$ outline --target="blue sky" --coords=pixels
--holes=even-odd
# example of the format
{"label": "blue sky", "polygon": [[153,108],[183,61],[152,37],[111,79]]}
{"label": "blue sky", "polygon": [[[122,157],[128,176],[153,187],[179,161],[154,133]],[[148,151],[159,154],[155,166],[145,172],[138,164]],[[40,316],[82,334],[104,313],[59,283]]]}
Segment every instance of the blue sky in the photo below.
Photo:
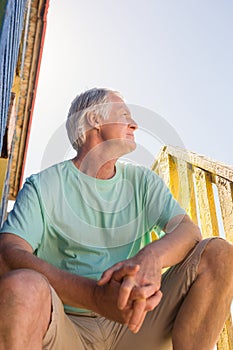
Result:
{"label": "blue sky", "polygon": [[[125,97],[129,104],[140,106],[141,110],[150,110],[162,117],[180,137],[184,146],[190,150],[233,165],[232,143],[233,114],[233,2],[226,0],[219,1],[215,0],[148,0],[144,1],[132,0],[112,0],[86,1],[69,0],[65,2],[61,0],[50,0],[48,24],[30,141],[25,177],[42,169],[46,147],[54,134],[64,123],[72,99],[83,90],[96,86],[110,87],[120,91]],[[148,148],[148,135],[141,135],[140,142]],[[154,144],[155,156],[162,144]],[[59,160],[54,153],[54,161],[51,157],[51,163]],[[156,119],[151,128],[156,131]]]}

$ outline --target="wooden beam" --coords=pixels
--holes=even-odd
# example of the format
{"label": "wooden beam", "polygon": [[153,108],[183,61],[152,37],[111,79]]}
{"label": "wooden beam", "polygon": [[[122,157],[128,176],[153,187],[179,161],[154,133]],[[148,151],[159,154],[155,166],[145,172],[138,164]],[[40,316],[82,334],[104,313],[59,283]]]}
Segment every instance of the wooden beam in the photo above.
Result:
{"label": "wooden beam", "polygon": [[194,167],[194,171],[196,180],[196,185],[199,209],[202,232],[204,237],[215,236],[219,236],[218,222],[216,212],[215,201],[212,187],[211,174],[199,168]]}
{"label": "wooden beam", "polygon": [[168,146],[164,148],[164,152],[179,159],[183,160],[190,164],[199,168],[207,171],[210,172],[215,175],[218,175],[228,180],[233,182],[233,166],[227,165],[218,161],[215,161],[208,158],[204,156],[176,147],[170,146]]}
{"label": "wooden beam", "polygon": [[8,166],[8,158],[0,158],[0,204],[2,201],[2,196],[4,192],[4,188],[6,175]]}
{"label": "wooden beam", "polygon": [[222,219],[225,233],[226,239],[233,243],[233,184],[229,181],[219,176],[216,176],[215,182],[218,190],[219,201],[222,215]]}

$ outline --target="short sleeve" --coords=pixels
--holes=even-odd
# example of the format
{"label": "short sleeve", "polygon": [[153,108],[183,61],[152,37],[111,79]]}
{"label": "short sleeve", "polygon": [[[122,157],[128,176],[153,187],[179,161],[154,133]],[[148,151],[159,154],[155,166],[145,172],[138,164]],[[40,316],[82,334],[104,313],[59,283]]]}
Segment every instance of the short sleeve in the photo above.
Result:
{"label": "short sleeve", "polygon": [[43,226],[44,228],[43,217],[39,197],[35,186],[29,177],[26,181],[23,187],[18,194],[15,204],[12,210],[8,215],[7,219],[3,225],[0,233],[4,233],[4,232],[16,234],[18,236],[24,239],[31,245],[34,250],[36,250],[40,244],[43,233]]}
{"label": "short sleeve", "polygon": [[185,215],[186,213],[185,211],[179,204],[175,199],[169,189],[161,178],[156,174],[151,171],[149,172],[147,178],[147,204],[148,224],[151,229],[155,228],[158,233],[162,230],[167,223],[173,218],[178,215]]}

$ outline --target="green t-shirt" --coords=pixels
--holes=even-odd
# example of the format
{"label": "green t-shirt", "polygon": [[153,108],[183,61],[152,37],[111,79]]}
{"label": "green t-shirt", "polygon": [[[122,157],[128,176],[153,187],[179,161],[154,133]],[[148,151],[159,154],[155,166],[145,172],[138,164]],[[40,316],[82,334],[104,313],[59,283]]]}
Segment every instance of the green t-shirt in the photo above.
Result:
{"label": "green t-shirt", "polygon": [[[81,172],[76,168],[72,161],[68,160],[53,166],[39,173],[28,178],[18,196],[13,209],[10,213],[1,231],[15,234],[23,238],[33,247],[35,255],[61,269],[83,276],[97,280],[105,270],[117,262],[131,257],[147,244],[151,242],[150,230],[155,229],[159,237],[166,223],[174,216],[185,213],[174,198],[159,176],[147,168],[126,163],[117,162],[115,176],[107,180],[96,179]],[[76,311],[73,307],[65,306],[66,311]]]}

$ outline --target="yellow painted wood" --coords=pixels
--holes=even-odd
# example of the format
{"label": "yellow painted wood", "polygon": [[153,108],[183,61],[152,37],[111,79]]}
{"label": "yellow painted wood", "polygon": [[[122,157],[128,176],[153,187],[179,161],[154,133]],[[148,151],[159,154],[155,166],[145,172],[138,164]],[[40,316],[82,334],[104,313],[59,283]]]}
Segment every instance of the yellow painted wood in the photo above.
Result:
{"label": "yellow painted wood", "polygon": [[[163,147],[156,158],[156,160],[151,169],[156,173],[163,179],[167,186],[169,186],[169,172],[168,159],[168,155],[163,151],[167,148],[165,147]],[[152,229],[151,234],[152,240],[158,240],[159,237],[158,237],[157,233],[153,230]]]}
{"label": "yellow painted wood", "polygon": [[6,175],[8,164],[8,158],[0,158],[0,204],[2,200],[3,190],[4,192],[4,187]]}
{"label": "yellow painted wood", "polygon": [[14,136],[16,120],[17,119],[16,106],[16,93],[12,92],[11,93],[11,98],[9,107],[8,111],[7,128],[6,126],[7,138],[7,155],[9,156],[11,153],[13,140]]}
{"label": "yellow painted wood", "polygon": [[28,133],[29,129],[33,110],[37,87],[42,51],[44,43],[44,38],[48,5],[48,1],[45,0],[25,1],[26,5],[25,10],[27,11],[25,14],[27,18],[24,22],[23,34],[21,40],[15,78],[12,91],[16,93],[16,102],[17,118],[14,136],[14,146],[11,153],[11,166],[9,184],[9,194],[8,198],[14,200],[19,190],[21,181],[26,149]]}
{"label": "yellow painted wood", "polygon": [[179,159],[181,159],[193,165],[194,166],[198,167],[211,173],[211,174],[218,175],[232,182],[233,182],[233,166],[227,165],[218,161],[215,161],[208,158],[204,156],[182,149],[178,147],[167,146],[165,147],[164,148],[164,152]]}
{"label": "yellow painted wood", "polygon": [[15,74],[13,83],[12,88],[12,93],[13,91],[16,95],[17,103],[20,95],[21,85],[21,77],[20,79],[19,75]]}
{"label": "yellow painted wood", "polygon": [[187,174],[189,187],[189,191],[190,199],[189,206],[187,212],[195,224],[198,224],[198,220],[196,202],[195,191],[194,184],[193,173],[193,169],[191,165],[189,164],[187,164]]}
{"label": "yellow painted wood", "polygon": [[215,181],[217,186],[219,199],[220,206],[222,215],[222,219],[225,233],[225,236],[227,240],[233,243],[233,184],[229,181],[219,176],[216,176],[216,180]]}
{"label": "yellow painted wood", "polygon": [[217,345],[217,349],[220,350],[233,350],[233,333],[232,320],[230,316],[229,317],[226,322],[222,331],[219,339]]}
{"label": "yellow painted wood", "polygon": [[211,179],[211,174],[199,168],[194,167],[194,171],[196,180],[196,185],[198,201],[202,233],[204,237],[215,236],[219,236],[219,232],[217,219],[215,203]]}
{"label": "yellow painted wood", "polygon": [[169,186],[169,171],[168,158],[168,154],[165,152],[166,148],[164,146],[158,155],[155,162],[152,167],[152,170],[155,172],[163,179],[167,186]]}
{"label": "yellow painted wood", "polygon": [[[233,167],[217,162],[211,160],[203,156],[178,148],[170,146],[165,146],[162,149],[152,169],[160,175],[170,187],[173,194],[179,201],[182,206],[186,209],[188,196],[189,200],[188,212],[194,222],[198,224],[197,205],[198,204],[201,228],[205,237],[219,234],[216,211],[215,200],[212,185],[213,182],[217,185],[219,200],[224,228],[226,235],[226,239],[233,243]],[[225,324],[217,345],[218,350],[233,350],[233,337],[232,320],[230,316]]]}
{"label": "yellow painted wood", "polygon": [[230,315],[226,322],[226,326],[228,339],[229,346],[229,350],[233,350],[233,326],[232,319],[231,315]]}
{"label": "yellow painted wood", "polygon": [[179,191],[177,199],[181,206],[188,212],[189,208],[190,200],[190,189],[189,185],[187,167],[187,163],[181,160],[177,159],[176,160],[178,176],[178,184],[179,186],[178,191]]}
{"label": "yellow painted wood", "polygon": [[179,192],[180,188],[178,171],[177,166],[177,160],[175,157],[168,155],[169,173],[169,185],[171,192],[175,198],[176,199],[179,201]]}
{"label": "yellow painted wood", "polygon": [[198,224],[195,193],[193,178],[193,172],[192,165],[183,160],[177,159],[168,155],[166,151],[167,147],[165,145],[160,152],[152,168],[155,172],[159,174],[170,188],[174,196],[179,202],[181,206],[185,209],[188,214],[196,224]]}
{"label": "yellow painted wood", "polygon": [[188,163],[182,160],[178,159],[175,161],[177,162],[177,166],[179,181],[179,189],[178,200],[180,204],[186,211],[195,223],[198,223],[196,205],[196,201],[194,188],[193,173],[192,166]]}
{"label": "yellow painted wood", "polygon": [[156,240],[160,239],[159,238],[157,234],[153,229],[151,232],[151,237],[153,241]]}

